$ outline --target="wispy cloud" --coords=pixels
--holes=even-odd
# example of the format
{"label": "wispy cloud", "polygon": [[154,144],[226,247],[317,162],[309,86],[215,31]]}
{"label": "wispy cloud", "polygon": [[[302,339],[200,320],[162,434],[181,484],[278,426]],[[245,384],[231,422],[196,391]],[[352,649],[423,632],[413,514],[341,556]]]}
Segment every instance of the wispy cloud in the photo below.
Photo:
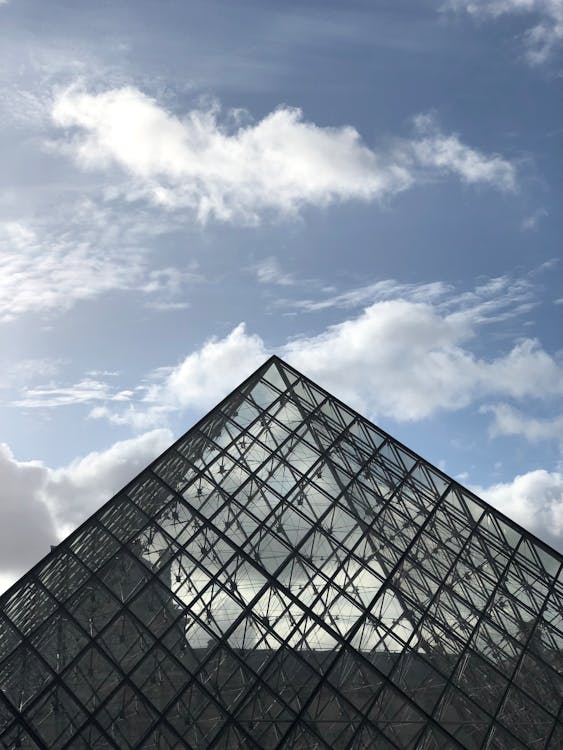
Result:
{"label": "wispy cloud", "polygon": [[32,387],[25,390],[23,397],[12,402],[12,406],[26,408],[53,408],[81,404],[90,404],[97,401],[126,401],[131,399],[134,393],[128,390],[114,390],[105,382],[92,379],[84,379],[72,385],[66,386],[52,384],[38,387]]}
{"label": "wispy cloud", "polygon": [[202,223],[211,218],[255,224],[269,215],[293,215],[306,205],[325,206],[333,202],[353,200],[372,201],[395,195],[430,175],[452,174],[466,182],[486,184],[505,191],[515,188],[516,170],[511,162],[497,155],[489,155],[463,144],[457,135],[443,135],[432,116],[417,117],[415,138],[396,139],[388,151],[377,152],[367,146],[354,126],[324,127],[306,121],[300,109],[281,107],[254,124],[240,125],[240,111],[223,115],[218,107],[191,110],[181,118],[163,108],[157,101],[130,86],[93,94],[75,85],[57,96],[52,112],[54,123],[65,132],[56,143],[59,149],[75,158],[83,168],[99,170],[117,165],[131,177],[130,193],[167,209],[190,209]]}
{"label": "wispy cloud", "polygon": [[436,282],[416,284],[403,284],[392,279],[375,282],[335,294],[331,294],[319,299],[289,300],[285,299],[279,301],[278,305],[293,307],[300,310],[310,312],[316,312],[332,308],[350,309],[359,307],[368,303],[395,298],[408,299],[414,301],[425,301],[434,300],[443,296],[449,289],[448,285],[441,282]]}
{"label": "wispy cloud", "polygon": [[[472,290],[463,292],[443,283],[401,284],[391,279],[333,295],[317,303],[300,302],[302,309],[362,309],[314,335],[297,337],[273,348],[241,323],[223,338],[211,337],[176,366],[160,368],[139,383],[118,386],[107,378],[84,377],[75,384],[52,383],[23,388],[12,404],[21,408],[52,408],[80,404],[89,406],[89,417],[139,429],[165,425],[170,415],[187,410],[198,413],[214,404],[274,351],[361,411],[375,417],[383,415],[399,420],[423,420],[441,411],[461,410],[472,404],[478,406],[491,397],[518,402],[524,399],[557,400],[563,393],[563,362],[532,338],[507,338],[504,351],[488,357],[483,352],[485,326],[495,334],[494,352],[498,352],[498,332],[505,330],[506,322],[525,315],[537,302],[537,292],[532,283],[533,272],[522,278],[498,277],[482,281]],[[498,424],[502,413],[489,406]],[[531,433],[521,428],[520,435],[530,437]],[[508,429],[505,411],[504,432]]]}
{"label": "wispy cloud", "polygon": [[531,64],[540,64],[545,62],[556,48],[560,46],[563,41],[563,0],[450,0],[445,7],[464,11],[479,18],[497,18],[504,15],[518,15],[530,18],[531,24],[525,33],[523,38],[526,50],[526,56]]}
{"label": "wispy cloud", "polygon": [[0,226],[0,322],[9,321],[27,312],[45,312],[67,310],[77,301],[92,298],[110,290],[119,289],[130,289],[141,283],[144,275],[143,259],[136,254],[124,253],[121,258],[108,256],[104,251],[100,252],[87,241],[69,239],[65,232],[40,234],[19,222],[7,222]]}
{"label": "wispy cloud", "polygon": [[192,266],[181,268],[150,268],[156,261],[150,257],[151,242],[155,234],[166,231],[166,227],[135,210],[121,211],[110,203],[85,199],[72,202],[54,216],[45,216],[41,220],[0,222],[0,322],[7,322],[28,313],[50,314],[69,310],[78,302],[116,291],[135,291],[145,296],[149,304],[186,302],[182,297],[187,285],[201,282],[201,277]]}
{"label": "wispy cloud", "polygon": [[548,211],[544,208],[540,208],[535,211],[524,219],[522,223],[522,229],[526,231],[532,230],[536,228],[540,221],[544,218],[548,216]]}
{"label": "wispy cloud", "polygon": [[255,274],[257,281],[262,284],[270,284],[282,286],[294,286],[297,282],[294,276],[288,273],[283,271],[277,258],[270,256],[261,261],[255,265],[251,269]]}
{"label": "wispy cloud", "polygon": [[[534,270],[530,275],[517,278],[505,275],[490,279],[469,291],[457,292],[452,285],[437,281],[405,284],[393,279],[384,279],[342,291],[332,289],[323,295],[317,293],[315,298],[281,298],[276,301],[277,307],[284,307],[306,312],[318,312],[333,308],[352,309],[386,300],[401,299],[416,302],[433,303],[441,312],[454,314],[459,319],[467,318],[470,323],[494,323],[509,319],[526,312],[538,304],[536,289],[531,281]],[[322,291],[323,285],[318,281],[313,285]]]}
{"label": "wispy cloud", "polygon": [[30,358],[17,361],[9,361],[8,359],[0,361],[0,388],[4,388],[21,387],[38,379],[46,378],[54,376],[59,373],[63,365],[63,360],[58,359],[40,358]]}

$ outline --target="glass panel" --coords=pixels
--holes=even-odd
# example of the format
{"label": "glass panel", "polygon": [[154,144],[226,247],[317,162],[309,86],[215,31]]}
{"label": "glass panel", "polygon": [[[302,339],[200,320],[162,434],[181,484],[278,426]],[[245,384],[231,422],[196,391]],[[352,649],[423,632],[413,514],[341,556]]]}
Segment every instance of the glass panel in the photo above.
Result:
{"label": "glass panel", "polygon": [[97,712],[96,719],[100,725],[113,739],[116,745],[123,748],[136,747],[137,743],[148,730],[156,718],[156,714],[145,699],[128,685],[125,685],[112,695],[111,699]]}
{"label": "glass panel", "polygon": [[436,713],[436,717],[440,725],[468,750],[477,750],[481,747],[491,721],[490,717],[475,703],[452,685],[447,691]]}
{"label": "glass panel", "polygon": [[43,566],[38,574],[38,578],[46,589],[59,601],[63,601],[73,594],[80,585],[88,578],[90,574],[88,570],[78,559],[68,552],[60,551],[54,556]]}
{"label": "glass panel", "polygon": [[[191,748],[200,748],[210,747],[212,739],[217,733],[226,720],[227,715],[218,702],[204,687],[193,681],[167,711],[166,718],[171,725]],[[236,745],[231,747],[244,747],[244,744]]]}
{"label": "glass panel", "polygon": [[34,741],[28,732],[24,729],[22,725],[18,724],[13,726],[1,736],[2,745],[6,748],[21,748],[25,750],[40,750],[40,746]]}
{"label": "glass panel", "polygon": [[517,688],[512,686],[499,713],[499,718],[506,728],[528,747],[544,747],[555,720]]}
{"label": "glass panel", "polygon": [[38,656],[29,648],[23,645],[17,648],[0,666],[0,688],[3,694],[17,711],[21,711],[43,688],[52,678],[48,668]]}
{"label": "glass panel", "polygon": [[33,581],[26,581],[24,585],[11,594],[3,606],[3,612],[18,629],[21,634],[27,635],[48,618],[57,607],[56,601],[37,583]]}
{"label": "glass panel", "polygon": [[399,691],[387,685],[376,699],[372,707],[367,713],[370,722],[380,729],[385,736],[401,748],[410,749],[415,747],[417,741],[425,727],[427,720]]}
{"label": "glass panel", "polygon": [[44,742],[44,746],[54,750],[63,747],[68,741],[72,739],[76,731],[84,722],[86,718],[86,714],[66,690],[60,686],[55,686],[47,692],[33,706],[27,713],[26,718],[33,728],[36,734]]}
{"label": "glass panel", "polygon": [[56,613],[44,626],[33,635],[31,642],[35,648],[47,662],[53,671],[61,673],[66,667],[85,646],[88,641],[86,634],[75,624],[66,613]]}

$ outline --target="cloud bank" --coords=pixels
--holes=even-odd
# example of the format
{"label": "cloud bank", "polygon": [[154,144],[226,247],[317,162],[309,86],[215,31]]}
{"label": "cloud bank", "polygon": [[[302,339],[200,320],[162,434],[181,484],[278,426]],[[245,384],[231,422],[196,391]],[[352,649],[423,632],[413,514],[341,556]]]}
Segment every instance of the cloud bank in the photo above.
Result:
{"label": "cloud bank", "polygon": [[220,108],[194,109],[181,118],[163,108],[159,103],[131,85],[93,94],[75,85],[57,96],[51,113],[56,126],[67,130],[58,141],[58,147],[87,169],[121,168],[132,178],[131,197],[143,197],[168,209],[192,209],[201,223],[211,219],[256,224],[268,215],[295,215],[303,206],[325,206],[334,202],[351,200],[372,201],[394,195],[431,175],[453,174],[465,182],[486,184],[504,191],[516,187],[515,166],[501,156],[485,154],[464,144],[457,135],[443,135],[431,116],[418,117],[415,122],[417,133],[413,140],[396,140],[388,150],[377,152],[365,145],[355,127],[323,127],[305,120],[300,109],[282,106],[253,124],[240,124],[240,112],[222,117]]}
{"label": "cloud bank", "polygon": [[53,469],[37,461],[21,462],[16,459],[7,445],[0,443],[0,485],[2,489],[2,501],[0,505],[0,587],[5,587],[15,580],[49,550],[51,544],[55,544],[91,514],[165,449],[172,441],[172,435],[168,429],[157,429],[128,440],[117,442],[105,451],[91,453],[75,460],[65,467]]}
{"label": "cloud bank", "polygon": [[[563,362],[543,349],[539,341],[531,338],[517,340],[503,352],[492,356],[477,356],[472,347],[480,328],[525,312],[533,302],[525,283],[512,284],[500,277],[460,296],[443,284],[407,285],[401,288],[405,298],[385,298],[401,287],[392,282],[375,284],[328,298],[327,304],[344,308],[365,300],[368,292],[384,298],[366,306],[362,312],[352,315],[312,336],[302,336],[272,348],[257,334],[249,332],[242,322],[223,338],[213,337],[175,366],[156,371],[142,393],[138,388],[123,392],[118,405],[114,393],[110,402],[94,404],[90,416],[143,429],[162,424],[168,413],[189,410],[200,412],[212,406],[271,354],[276,353],[340,398],[375,419],[383,415],[399,420],[421,420],[442,411],[458,410],[490,398],[515,400],[534,399],[545,401],[563,396]],[[420,301],[424,293],[428,301]]]}

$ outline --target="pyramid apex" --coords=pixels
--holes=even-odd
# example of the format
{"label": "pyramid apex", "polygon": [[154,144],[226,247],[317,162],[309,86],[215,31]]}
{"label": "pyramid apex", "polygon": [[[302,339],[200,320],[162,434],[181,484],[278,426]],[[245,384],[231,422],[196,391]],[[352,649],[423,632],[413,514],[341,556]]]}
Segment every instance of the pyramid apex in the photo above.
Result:
{"label": "pyramid apex", "polygon": [[563,733],[560,710],[562,614],[563,610],[562,557],[273,354],[258,369],[0,598],[0,689],[3,708],[0,741],[5,747],[187,748],[275,748],[279,750],[342,747],[358,750],[380,747],[400,749],[558,747]]}

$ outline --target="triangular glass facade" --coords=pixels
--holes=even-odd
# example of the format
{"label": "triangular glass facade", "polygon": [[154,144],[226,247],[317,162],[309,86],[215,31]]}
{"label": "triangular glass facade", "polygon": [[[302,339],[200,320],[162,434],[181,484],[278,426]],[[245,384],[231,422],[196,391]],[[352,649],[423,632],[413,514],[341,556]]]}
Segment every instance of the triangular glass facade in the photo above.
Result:
{"label": "triangular glass facade", "polygon": [[562,557],[278,359],[274,357],[11,588],[0,600],[0,743],[3,748],[283,749],[401,750],[563,748],[562,708],[563,584]]}

